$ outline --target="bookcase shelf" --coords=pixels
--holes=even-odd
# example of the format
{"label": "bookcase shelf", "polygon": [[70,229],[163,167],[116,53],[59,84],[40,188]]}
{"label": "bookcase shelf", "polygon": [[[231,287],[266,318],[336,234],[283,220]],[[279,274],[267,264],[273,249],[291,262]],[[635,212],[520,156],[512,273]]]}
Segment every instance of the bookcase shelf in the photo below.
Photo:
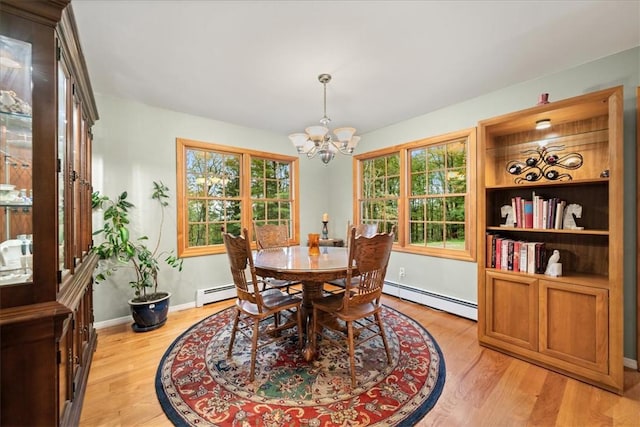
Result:
{"label": "bookcase shelf", "polygon": [[499,232],[504,231],[504,232],[513,231],[529,233],[545,233],[568,234],[576,234],[595,235],[608,236],[609,234],[608,230],[600,230],[584,229],[580,230],[574,229],[546,229],[530,228],[510,227],[488,226],[487,225],[486,230]]}
{"label": "bookcase shelf", "polygon": [[[623,92],[621,86],[543,105],[481,121],[478,127],[478,305],[478,333],[480,344],[549,368],[616,393],[623,392],[623,345],[622,324],[623,248],[622,211],[623,168],[622,143]],[[558,278],[542,274],[546,269],[548,257],[555,251],[559,253],[562,273]],[[530,215],[536,199],[542,200],[535,216],[548,220],[533,228],[523,214]],[[553,127],[545,130],[535,130],[535,122],[550,118]],[[516,254],[519,248],[526,248],[520,254],[527,263],[534,257],[534,269],[528,264],[523,265]],[[579,215],[563,216],[570,203]],[[572,218],[579,229],[570,228]]]}
{"label": "bookcase shelf", "polygon": [[605,276],[584,274],[575,273],[565,274],[562,276],[556,277],[552,277],[542,274],[532,273],[534,274],[527,273],[504,270],[492,268],[486,268],[486,272],[490,272],[510,275],[514,276],[516,281],[518,276],[526,278],[542,279],[547,281],[559,283],[569,283],[573,284],[579,282],[586,286],[602,288],[607,289],[609,286],[609,278]]}

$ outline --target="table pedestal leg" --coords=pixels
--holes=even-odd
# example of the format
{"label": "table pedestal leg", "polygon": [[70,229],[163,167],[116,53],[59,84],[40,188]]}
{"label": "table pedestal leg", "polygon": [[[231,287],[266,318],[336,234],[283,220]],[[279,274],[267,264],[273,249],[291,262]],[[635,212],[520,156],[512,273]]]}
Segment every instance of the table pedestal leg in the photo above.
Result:
{"label": "table pedestal leg", "polygon": [[303,354],[306,361],[310,361],[314,359],[315,355],[315,349],[311,348],[311,334],[313,333],[312,328],[313,301],[323,297],[323,288],[324,282],[320,282],[302,281],[303,288],[302,317],[304,335],[306,341],[303,346]]}

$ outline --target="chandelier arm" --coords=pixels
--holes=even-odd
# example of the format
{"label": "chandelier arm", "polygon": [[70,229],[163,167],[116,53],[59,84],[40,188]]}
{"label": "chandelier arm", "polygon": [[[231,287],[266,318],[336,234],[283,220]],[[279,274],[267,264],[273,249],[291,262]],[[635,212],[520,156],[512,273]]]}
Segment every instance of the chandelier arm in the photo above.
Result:
{"label": "chandelier arm", "polygon": [[337,143],[333,141],[331,141],[334,147],[342,154],[351,156],[353,153],[348,151],[346,148],[343,148],[341,143]]}
{"label": "chandelier arm", "polygon": [[333,144],[340,153],[344,155],[352,156],[353,154],[353,152],[348,151],[348,149],[342,147],[341,144],[339,145],[334,142],[333,143]]}
{"label": "chandelier arm", "polygon": [[307,158],[311,159],[315,157],[318,153],[318,151],[319,151],[317,146],[315,146],[309,150],[306,154]]}

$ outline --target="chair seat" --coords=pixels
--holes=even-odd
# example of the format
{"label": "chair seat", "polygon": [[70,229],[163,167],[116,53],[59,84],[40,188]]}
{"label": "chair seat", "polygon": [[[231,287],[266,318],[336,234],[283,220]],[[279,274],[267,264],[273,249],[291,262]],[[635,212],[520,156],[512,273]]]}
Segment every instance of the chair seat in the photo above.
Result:
{"label": "chair seat", "polygon": [[350,305],[348,311],[342,307],[344,300],[343,294],[335,294],[313,301],[314,308],[334,315],[344,321],[350,321],[372,315],[381,310],[380,306],[373,303],[369,303],[354,305]]}
{"label": "chair seat", "polygon": [[[339,278],[341,279],[337,279],[330,281],[327,282],[327,283],[335,286],[342,287],[342,288],[346,287],[346,278]],[[357,287],[359,281],[359,277],[354,277],[351,282],[353,287]]]}
{"label": "chair seat", "polygon": [[[288,307],[293,307],[301,303],[301,299],[299,297],[291,295],[276,289],[269,289],[262,292],[263,303],[263,307],[270,311],[284,309]],[[237,300],[236,303],[239,309],[249,314],[257,316],[260,314],[257,304],[244,300]],[[265,313],[263,309],[263,314]]]}
{"label": "chair seat", "polygon": [[270,309],[279,308],[289,305],[293,305],[301,303],[301,299],[297,296],[286,293],[279,290],[271,289],[267,291],[271,291],[274,290],[278,293],[272,292],[274,293],[269,292],[265,296],[263,292],[263,302],[264,306]]}
{"label": "chair seat", "polygon": [[289,280],[282,280],[278,279],[268,278],[269,279],[265,279],[265,281],[268,287],[273,288],[278,288],[291,286],[299,284],[301,284],[301,281]]}

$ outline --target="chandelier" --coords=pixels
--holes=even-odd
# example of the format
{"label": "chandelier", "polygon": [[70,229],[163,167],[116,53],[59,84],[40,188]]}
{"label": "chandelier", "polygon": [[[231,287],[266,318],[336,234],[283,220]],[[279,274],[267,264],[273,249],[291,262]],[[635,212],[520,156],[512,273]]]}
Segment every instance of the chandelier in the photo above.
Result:
{"label": "chandelier", "polygon": [[318,81],[324,85],[324,114],[320,121],[320,125],[311,126],[306,128],[304,133],[295,133],[288,136],[297,150],[298,154],[306,154],[309,159],[318,156],[325,165],[335,158],[336,151],[346,155],[351,155],[360,139],[360,137],[354,135],[357,129],[350,127],[344,127],[333,130],[334,138],[329,133],[328,126],[331,120],[327,115],[326,110],[326,86],[331,80],[331,75],[324,73],[318,76]]}

